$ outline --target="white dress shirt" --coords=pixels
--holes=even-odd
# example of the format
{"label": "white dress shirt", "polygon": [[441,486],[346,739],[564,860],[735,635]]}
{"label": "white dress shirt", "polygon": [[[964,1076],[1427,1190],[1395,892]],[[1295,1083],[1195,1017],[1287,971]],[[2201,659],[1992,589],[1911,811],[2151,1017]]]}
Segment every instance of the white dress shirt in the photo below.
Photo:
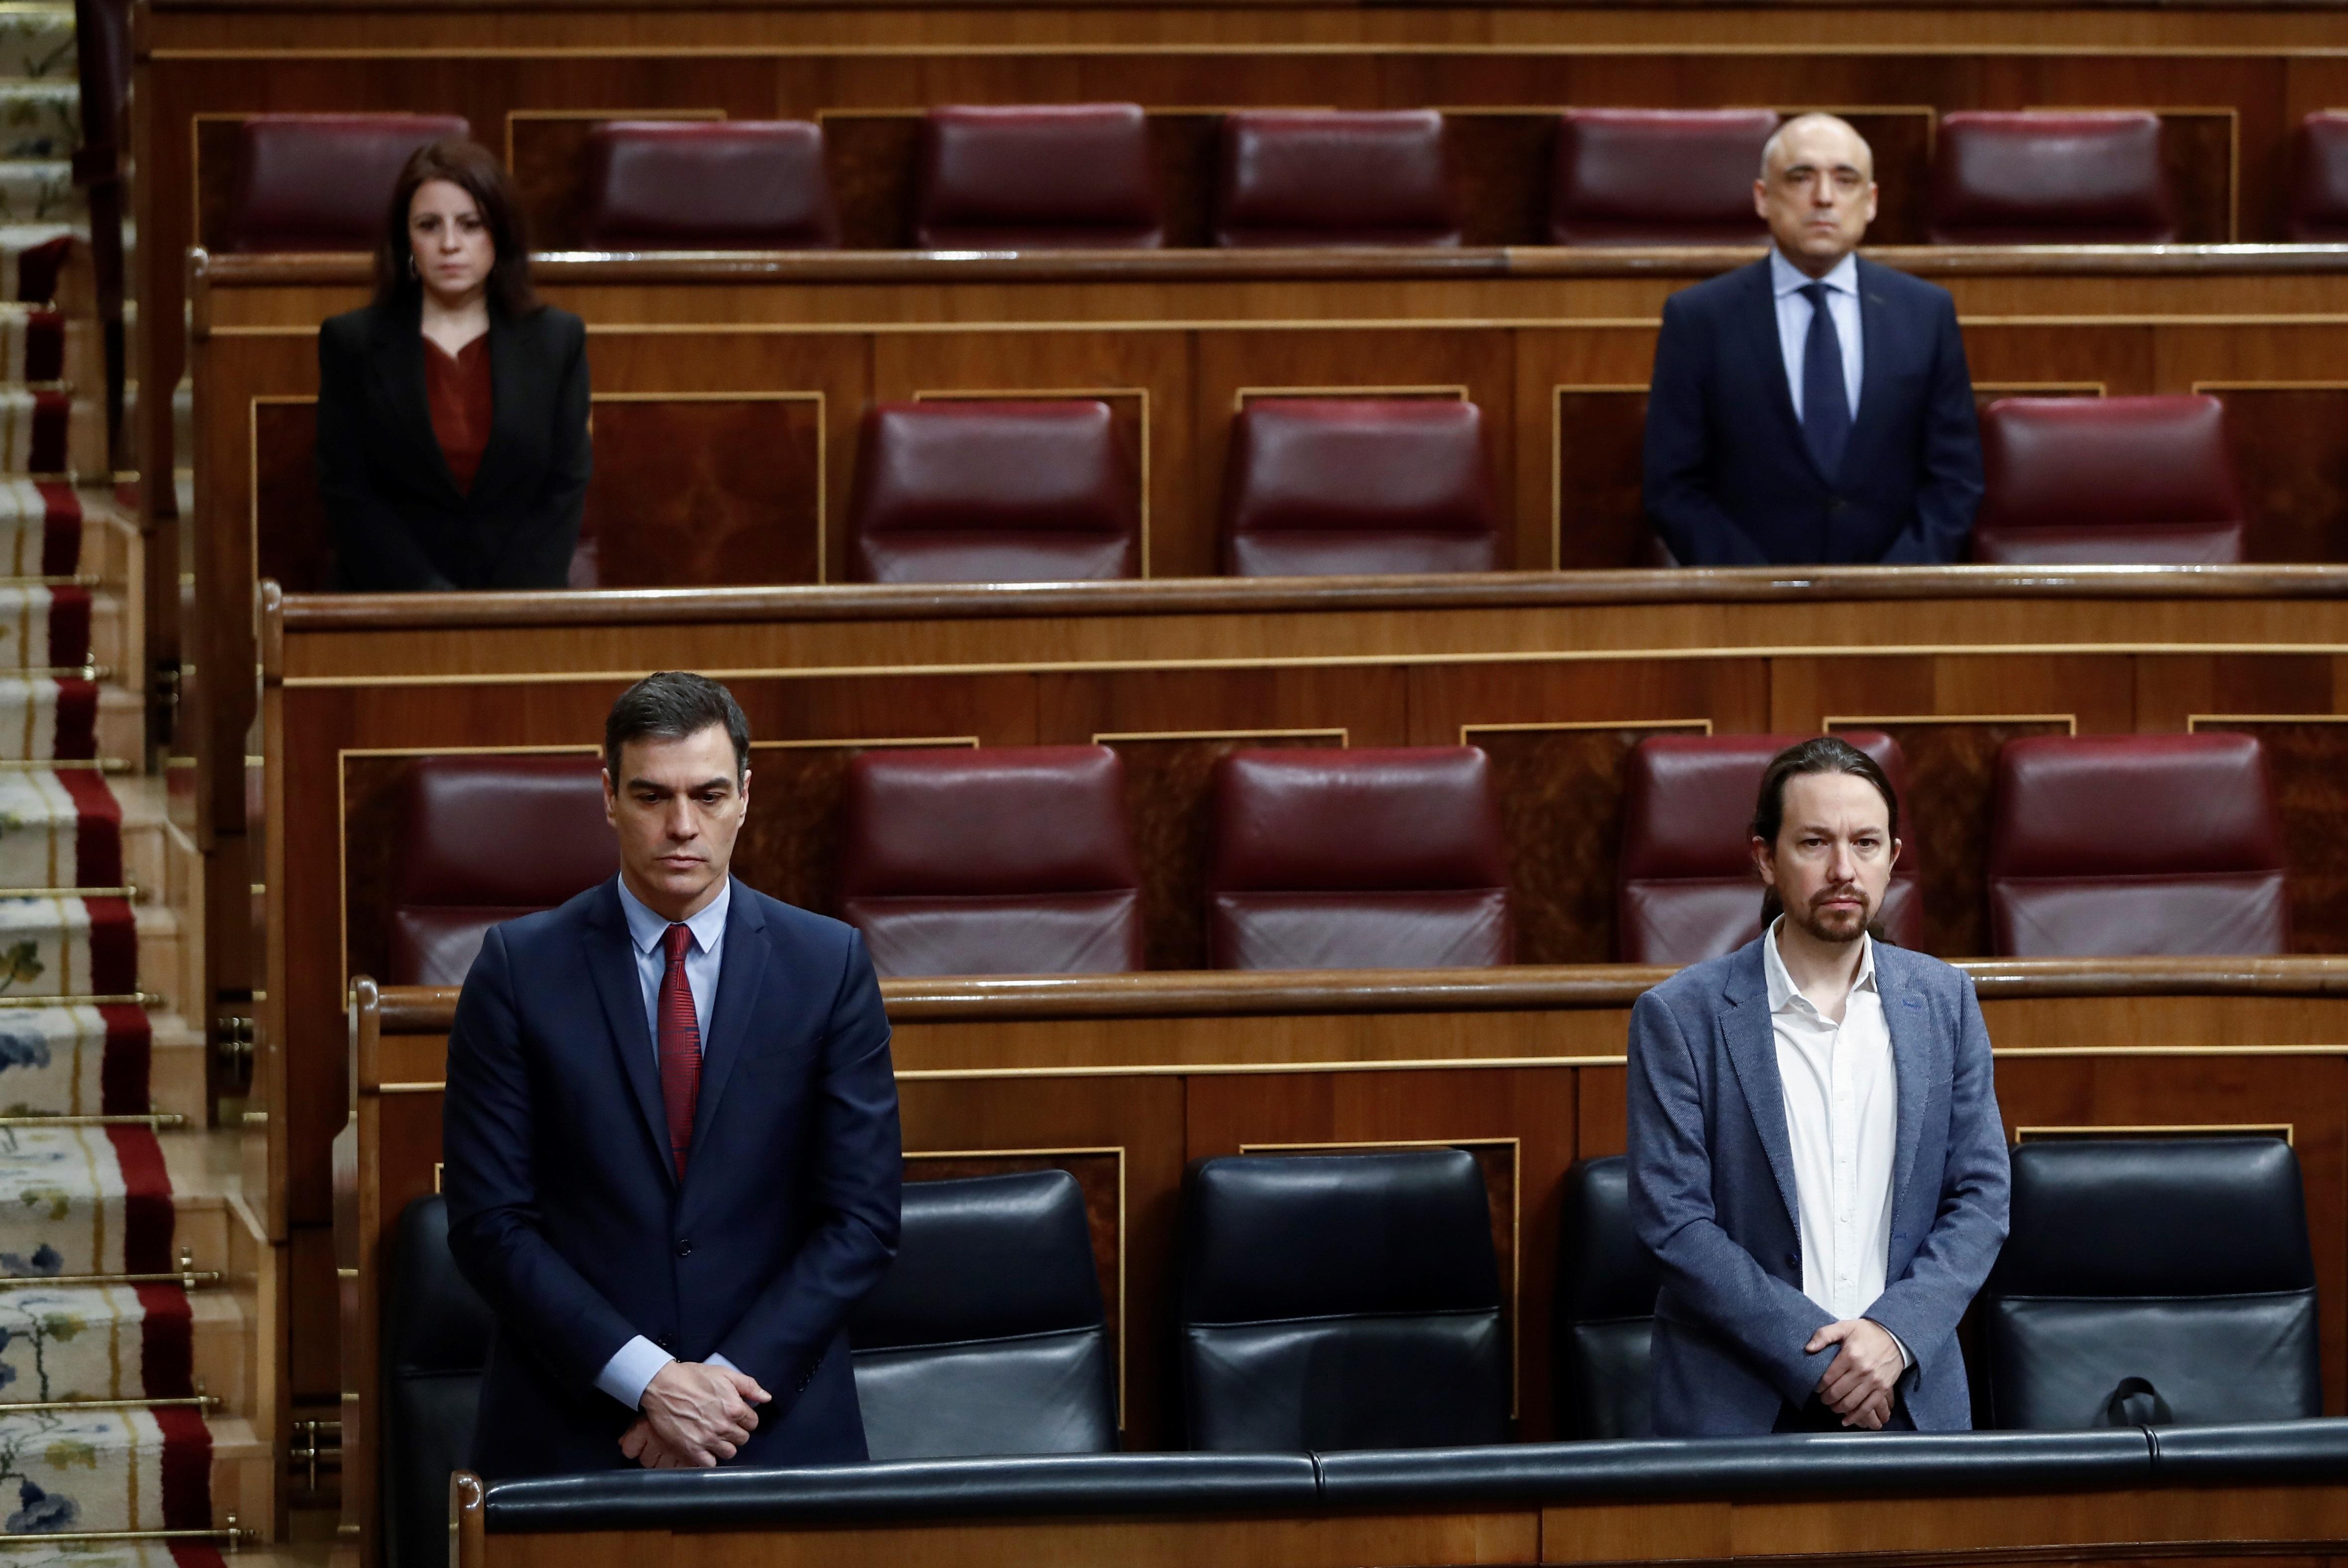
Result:
{"label": "white dress shirt", "polygon": [[[1859,1318],[1883,1294],[1887,1282],[1897,1124],[1897,1079],[1892,1046],[1876,979],[1871,937],[1861,935],[1859,965],[1839,1025],[1828,1021],[1792,982],[1779,952],[1782,915],[1763,943],[1765,975],[1797,1190],[1803,1294],[1839,1321]],[[1913,1365],[1903,1343],[1902,1358]]]}
{"label": "white dress shirt", "polygon": [[1825,283],[1841,351],[1849,412],[1855,423],[1860,405],[1863,370],[1863,348],[1856,255],[1848,253],[1825,277],[1814,280],[1797,269],[1773,245],[1770,253],[1770,266],[1781,352],[1797,420],[1803,417],[1806,346],[1815,307],[1799,291],[1812,282]]}
{"label": "white dress shirt", "polygon": [[[692,935],[683,964],[705,1052],[719,974],[731,889],[730,876],[711,902],[684,923]],[[621,878],[617,887],[631,941],[657,1068],[658,997],[667,964],[663,944],[670,922],[642,903]],[[675,1357],[640,1334],[623,1346],[596,1377],[595,1387],[631,1408],[637,1408],[648,1382]],[[709,1364],[732,1367],[722,1356],[711,1356]]]}

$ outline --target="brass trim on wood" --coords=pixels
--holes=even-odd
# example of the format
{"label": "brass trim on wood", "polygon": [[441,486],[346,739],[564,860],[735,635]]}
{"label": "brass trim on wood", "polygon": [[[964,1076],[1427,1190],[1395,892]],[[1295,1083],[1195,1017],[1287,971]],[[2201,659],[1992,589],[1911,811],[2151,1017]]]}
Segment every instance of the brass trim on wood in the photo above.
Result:
{"label": "brass trim on wood", "polygon": [[2064,724],[2069,736],[2077,736],[2077,721],[2075,714],[1965,714],[1954,715],[1828,716],[1823,720],[1820,734],[1833,734],[1838,727],[1852,728],[1868,727],[1912,727],[1931,725]]}
{"label": "brass trim on wood", "polygon": [[1710,717],[1691,718],[1503,722],[1499,723],[1463,723],[1459,727],[1459,745],[1471,745],[1470,735],[1501,733],[1546,731],[1658,730],[1694,730],[1709,737],[1714,731]]}
{"label": "brass trim on wood", "polygon": [[2015,1145],[2032,1141],[2098,1139],[2137,1136],[2188,1138],[2251,1135],[2277,1135],[2289,1146],[2294,1144],[2295,1123],[2287,1122],[2235,1124],[2054,1125],[2015,1126],[2010,1140]]}
{"label": "brass trim on wood", "polygon": [[1276,386],[1243,386],[1233,388],[1232,413],[1241,412],[1251,398],[1268,400],[1306,398],[1366,399],[1385,398],[1412,399],[1446,399],[1472,404],[1471,388],[1464,384],[1429,384],[1420,385]]}

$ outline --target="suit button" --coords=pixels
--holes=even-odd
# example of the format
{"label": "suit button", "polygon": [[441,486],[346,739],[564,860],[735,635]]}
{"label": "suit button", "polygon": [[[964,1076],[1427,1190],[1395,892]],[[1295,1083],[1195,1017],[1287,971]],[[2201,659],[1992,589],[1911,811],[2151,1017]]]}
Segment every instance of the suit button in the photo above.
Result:
{"label": "suit button", "polygon": [[679,1258],[689,1257],[693,1251],[693,1246],[689,1238],[680,1238],[675,1244],[675,1253]]}
{"label": "suit button", "polygon": [[662,1350],[673,1352],[673,1347],[670,1336],[660,1336],[654,1341]]}

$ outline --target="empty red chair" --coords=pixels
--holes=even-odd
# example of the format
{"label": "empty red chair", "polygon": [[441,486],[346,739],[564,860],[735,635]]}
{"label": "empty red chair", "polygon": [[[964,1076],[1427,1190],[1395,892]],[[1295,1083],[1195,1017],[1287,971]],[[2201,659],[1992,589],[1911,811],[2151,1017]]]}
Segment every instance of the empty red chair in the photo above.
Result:
{"label": "empty red chair", "polygon": [[582,244],[600,250],[781,250],[832,247],[839,242],[839,231],[826,165],[823,132],[817,124],[798,121],[617,120],[600,123],[589,135],[584,154]]}
{"label": "empty red chair", "polygon": [[851,762],[847,778],[840,868],[844,916],[860,931],[882,975],[1107,973],[1139,969],[1144,960],[1139,876],[1126,822],[1122,764],[1107,748],[1073,746],[870,752]]}
{"label": "empty red chair", "polygon": [[458,756],[421,758],[409,766],[399,800],[389,932],[387,984],[451,985],[462,984],[490,925],[559,904],[616,874],[618,844],[605,816],[599,756]]}
{"label": "empty red chair", "polygon": [[1936,139],[1930,238],[1935,244],[2168,243],[2177,238],[2175,201],[2162,161],[2159,117],[2145,111],[1962,112],[1942,117]]}
{"label": "empty red chair", "polygon": [[1219,762],[1213,786],[1213,844],[1208,881],[1210,962],[1220,969],[1411,968],[1496,965],[1512,962],[1512,943],[1506,860],[1488,758],[1481,750],[1463,747],[1346,751],[1298,748],[1236,751]]}
{"label": "empty red chair", "polygon": [[1137,576],[1139,564],[1139,488],[1134,456],[1117,435],[1107,403],[1097,400],[987,402],[940,401],[876,405],[865,417],[850,521],[853,568],[860,580],[881,583],[958,583],[1101,580]]}
{"label": "empty red chair", "polygon": [[1550,235],[1560,245],[1739,245],[1766,243],[1769,230],[1755,210],[1753,190],[1764,149],[1779,120],[1770,109],[1702,110],[1601,108],[1567,110],[1558,119]]}
{"label": "empty red chair", "polygon": [[1227,462],[1223,522],[1224,570],[1241,576],[1483,572],[1498,569],[1499,541],[1477,405],[1445,399],[1269,398],[1251,401],[1235,418]]}
{"label": "empty red chair", "polygon": [[915,242],[923,249],[1154,248],[1164,244],[1163,220],[1144,112],[1138,105],[1112,103],[993,107],[951,106],[931,108],[923,122],[917,167]]}
{"label": "empty red chair", "polygon": [[241,124],[230,186],[229,212],[220,236],[220,249],[238,253],[373,251],[382,241],[390,198],[407,159],[422,145],[469,135],[469,122],[461,117],[377,114],[292,114],[249,117]]}
{"label": "empty red chair", "polygon": [[1264,247],[1458,245],[1462,236],[1443,117],[1436,111],[1282,111],[1237,112],[1224,117],[1220,129],[1215,239],[1218,245]]}
{"label": "empty red chair", "polygon": [[2102,398],[2012,398],[1992,403],[1980,422],[1987,483],[1972,544],[1976,562],[2024,564],[2136,563],[2170,564],[2238,562],[2244,557],[2245,516],[2227,440],[2223,404],[2211,396],[2194,395]]}
{"label": "empty red chair", "polygon": [[2292,182],[2287,235],[2294,242],[2348,242],[2348,111],[2328,110],[2310,114],[2304,119],[2294,139]]}
{"label": "empty red chair", "polygon": [[2212,734],[2034,738],[2010,742],[1999,753],[1988,882],[1993,952],[2013,956],[2270,954],[2290,951],[2286,869],[2281,829],[2261,745],[2249,735]]}
{"label": "empty red chair", "polygon": [[[1626,779],[1623,838],[1618,869],[1618,947],[1622,962],[1684,965],[1733,952],[1759,934],[1763,885],[1752,858],[1750,830],[1762,779],[1771,759],[1802,736],[1671,736],[1645,739],[1631,753]],[[1889,936],[1901,946],[1918,946],[1921,934],[1921,874],[1915,843],[1910,841],[1896,864],[1879,919]],[[1879,732],[1855,731],[1842,737],[1882,767],[1902,801],[1906,800],[1905,758],[1895,741]]]}

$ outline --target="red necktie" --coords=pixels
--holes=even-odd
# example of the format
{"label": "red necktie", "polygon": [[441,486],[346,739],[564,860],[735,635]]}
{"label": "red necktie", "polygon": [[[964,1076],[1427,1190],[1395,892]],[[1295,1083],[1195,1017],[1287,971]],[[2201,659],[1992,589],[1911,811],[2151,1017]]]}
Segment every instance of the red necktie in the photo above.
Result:
{"label": "red necktie", "polygon": [[672,923],[664,935],[666,965],[657,999],[657,1055],[671,1150],[680,1181],[685,1175],[696,1106],[701,1064],[701,1037],[685,961],[693,939],[687,925]]}

